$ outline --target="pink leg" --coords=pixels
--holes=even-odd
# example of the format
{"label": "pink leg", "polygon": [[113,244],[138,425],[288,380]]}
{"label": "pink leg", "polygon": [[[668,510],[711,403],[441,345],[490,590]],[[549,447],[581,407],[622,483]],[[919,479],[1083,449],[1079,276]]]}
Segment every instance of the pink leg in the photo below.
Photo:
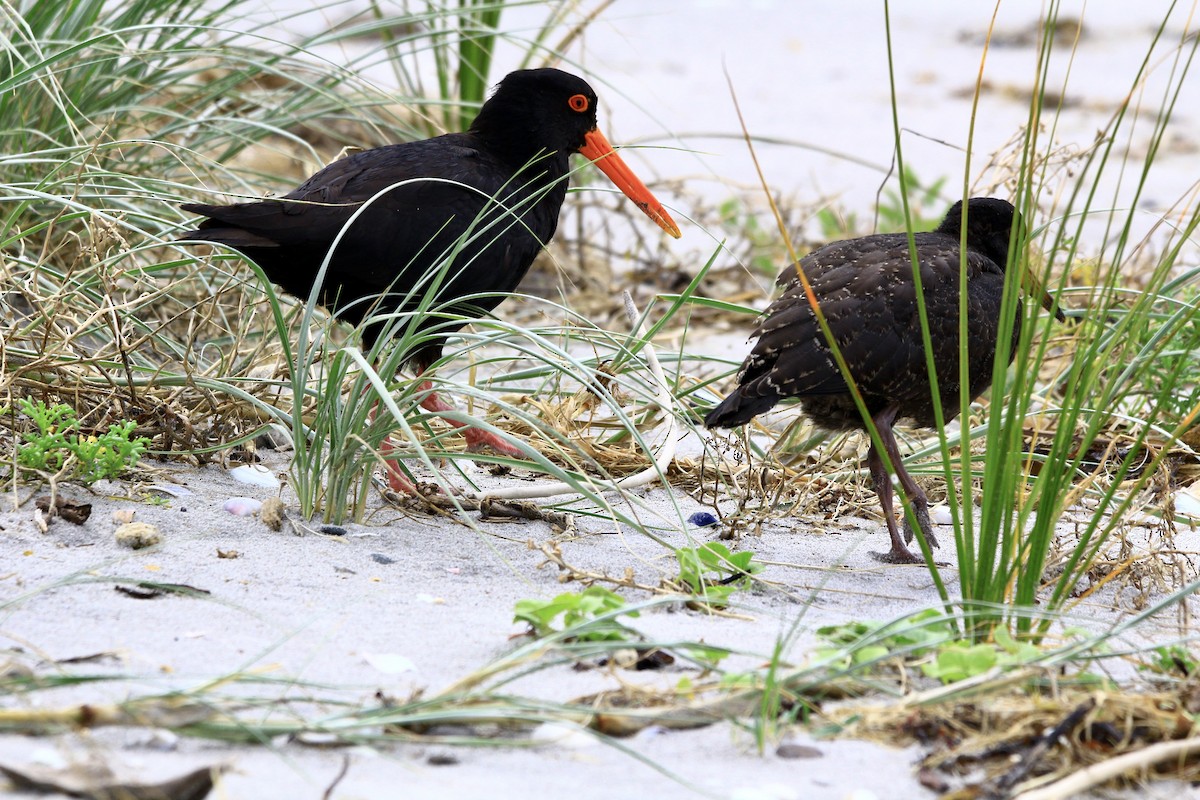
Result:
{"label": "pink leg", "polygon": [[[466,423],[444,418],[453,427],[461,429],[466,440],[468,452],[476,453],[485,451],[489,449],[502,455],[518,458],[526,458],[521,450],[510,444],[496,434],[473,427]],[[455,410],[455,406],[443,400],[437,392],[432,390],[432,383],[426,379],[418,387],[418,392],[428,392],[420,404],[422,408],[435,414]]]}
{"label": "pink leg", "polygon": [[[399,460],[387,457],[398,449],[389,435],[381,444],[379,449],[385,463],[385,474],[390,489],[400,494],[411,495],[419,494],[415,487],[398,465]],[[367,421],[373,420],[376,408],[372,408]]]}
{"label": "pink leg", "polygon": [[391,489],[399,494],[414,495],[418,494],[417,489],[398,466],[398,459],[389,459],[388,456],[397,449],[390,436],[380,444],[380,453],[385,461],[386,478]]}

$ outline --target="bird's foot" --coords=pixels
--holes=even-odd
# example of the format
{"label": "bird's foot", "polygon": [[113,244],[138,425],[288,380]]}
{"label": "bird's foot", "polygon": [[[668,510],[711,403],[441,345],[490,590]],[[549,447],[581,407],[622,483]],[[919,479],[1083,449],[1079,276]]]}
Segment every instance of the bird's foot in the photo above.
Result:
{"label": "bird's foot", "polygon": [[416,487],[402,471],[395,462],[386,462],[385,475],[388,486],[390,490],[398,494],[405,495],[415,495],[418,493]]}
{"label": "bird's foot", "polygon": [[[891,548],[887,553],[871,552],[872,556],[881,562],[895,564],[926,564],[923,555],[920,551],[915,553],[905,545],[913,541],[914,534],[906,520],[902,535],[893,521],[889,528],[889,533],[891,540]],[[931,523],[927,511],[921,504],[914,508],[921,531],[921,536],[928,544],[930,548],[936,548],[940,546],[931,530]],[[935,565],[941,567],[948,566],[945,562],[933,561]]]}
{"label": "bird's foot", "polygon": [[385,472],[387,487],[381,492],[386,500],[396,504],[408,506],[415,502],[420,503],[421,501],[438,505],[440,500],[447,500],[453,495],[460,495],[459,490],[451,489],[449,494],[438,483],[423,481],[414,483],[390,462]]}
{"label": "bird's foot", "polygon": [[919,554],[915,554],[906,547],[901,544],[898,545],[894,543],[892,549],[886,553],[874,551],[871,551],[870,555],[877,560],[884,563],[895,564],[917,564],[921,565],[926,564],[924,560]]}
{"label": "bird's foot", "polygon": [[468,427],[463,432],[467,445],[467,453],[478,453],[493,452],[503,456],[521,459],[528,458],[525,453],[496,434],[476,428]]}
{"label": "bird's foot", "polygon": [[388,437],[381,442],[378,453],[383,457],[385,476],[389,489],[398,494],[411,496],[418,494],[416,487],[400,467],[398,459],[388,457],[398,449],[392,439]]}
{"label": "bird's foot", "polygon": [[385,469],[385,476],[388,490],[396,496],[409,498],[418,497],[426,497],[445,494],[443,490],[437,483],[423,481],[415,483],[401,470],[396,461],[387,461]]}
{"label": "bird's foot", "polygon": [[[913,509],[920,529],[925,539],[931,548],[939,548],[940,544],[933,533],[932,524],[927,507],[922,504],[918,504]],[[911,544],[914,538],[914,531],[908,520],[906,515],[904,520],[903,533],[905,542]]]}
{"label": "bird's foot", "polygon": [[399,458],[392,456],[398,449],[390,436],[380,444],[379,454],[383,457],[385,478],[389,490],[396,495],[407,497],[426,497],[432,495],[443,494],[442,490],[437,484],[425,482],[415,483],[409,478],[401,468]]}

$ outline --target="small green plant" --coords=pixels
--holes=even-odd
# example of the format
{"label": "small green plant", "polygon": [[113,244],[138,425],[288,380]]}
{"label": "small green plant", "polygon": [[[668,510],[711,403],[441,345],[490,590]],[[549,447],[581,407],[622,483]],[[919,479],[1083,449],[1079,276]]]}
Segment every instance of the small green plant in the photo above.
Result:
{"label": "small green plant", "polygon": [[760,222],[758,216],[750,212],[742,201],[736,198],[730,198],[718,206],[721,224],[725,227],[737,230],[744,238],[749,247],[749,267],[756,272],[772,276],[777,270],[782,254],[775,229],[764,227]]}
{"label": "small green plant", "polygon": [[908,662],[919,662],[924,675],[948,684],[979,675],[995,667],[1028,663],[1041,655],[1041,649],[1028,642],[1019,642],[1003,627],[995,627],[993,641],[978,643],[959,637],[951,621],[936,609],[928,609],[905,619],[901,625],[857,621],[818,629],[817,635],[832,645],[816,649],[816,656],[830,659],[844,669],[876,663],[893,656]]}
{"label": "small green plant", "polygon": [[[857,621],[822,627],[817,630],[818,637],[830,643],[830,646],[817,648],[813,655],[819,659],[832,659],[844,668],[876,662],[893,654],[917,658],[924,656],[954,636],[952,625],[938,610],[928,609],[905,619],[902,625]],[[887,632],[885,628],[896,628]]]}
{"label": "small green plant", "polygon": [[[601,586],[591,586],[578,593],[563,593],[550,600],[524,599],[517,602],[514,608],[514,622],[526,622],[535,636],[543,637],[581,626],[587,626],[585,630],[570,638],[574,641],[630,641],[636,638],[634,633],[611,617],[601,620],[596,619],[622,608],[625,604],[624,598]],[[630,617],[638,617],[638,611],[629,611],[626,615]],[[557,620],[561,627],[554,627]]]}
{"label": "small green plant", "polygon": [[1184,644],[1175,644],[1154,648],[1145,654],[1147,660],[1139,665],[1139,669],[1161,675],[1189,677],[1195,674],[1200,667],[1200,663]]}
{"label": "small green plant", "polygon": [[680,570],[678,582],[701,601],[713,607],[722,607],[728,605],[729,599],[734,592],[749,588],[752,575],[762,570],[762,565],[753,563],[753,553],[746,551],[733,553],[724,545],[714,541],[701,546],[681,548],[676,551]]}
{"label": "small green plant", "polygon": [[931,230],[940,223],[946,204],[940,195],[946,182],[945,176],[924,187],[911,169],[903,172],[901,180],[902,189],[888,187],[884,190],[882,199],[877,206],[878,231],[883,232],[898,232],[906,230],[906,223],[902,193],[907,194],[912,221],[913,229],[917,231]]}
{"label": "small green plant", "polygon": [[[868,229],[863,228],[857,215],[851,211],[843,215],[827,207],[818,211],[816,217],[824,240],[836,240],[874,233],[889,233],[906,231],[906,224],[901,189],[886,188],[876,207],[875,227]],[[914,232],[932,230],[939,223],[947,205],[940,195],[947,179],[943,177],[924,187],[911,170],[906,170],[902,177],[902,185],[908,198]]]}
{"label": "small green plant", "polygon": [[994,641],[975,644],[965,640],[956,640],[939,647],[935,660],[922,665],[922,670],[925,675],[947,684],[963,680],[982,674],[995,667],[1014,666],[1031,662],[1042,653],[1038,647],[1028,642],[1019,642],[1012,637],[1005,627],[998,626],[993,629]]}
{"label": "small green plant", "polygon": [[105,478],[114,478],[139,461],[149,442],[145,437],[130,438],[137,424],[129,421],[113,424],[104,434],[83,436],[78,433],[79,423],[72,408],[64,404],[48,406],[41,400],[34,402],[22,397],[18,402],[21,411],[31,418],[36,430],[22,432],[23,444],[18,445],[16,454],[17,466],[23,471],[40,474],[58,474],[90,484]]}

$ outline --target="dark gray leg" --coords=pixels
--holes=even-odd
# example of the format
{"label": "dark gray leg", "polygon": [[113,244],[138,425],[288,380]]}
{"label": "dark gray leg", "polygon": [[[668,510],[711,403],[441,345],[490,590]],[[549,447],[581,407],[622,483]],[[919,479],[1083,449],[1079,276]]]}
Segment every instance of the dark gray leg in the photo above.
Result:
{"label": "dark gray leg", "polygon": [[[904,469],[898,447],[889,424],[886,430],[880,424],[880,434],[901,485],[908,499],[918,523],[920,531],[931,548],[939,548],[940,546],[932,531],[932,525],[929,515],[927,497],[921,488]],[[905,542],[911,543],[913,539],[913,531],[905,514],[904,529]]]}
{"label": "dark gray leg", "polygon": [[[872,444],[868,456],[868,464],[874,487],[882,508],[891,541],[891,550],[886,553],[873,552],[872,555],[879,560],[889,563],[906,564],[924,564],[923,559],[908,549],[900,533],[893,511],[893,489],[890,477],[876,447]],[[873,417],[881,439],[890,455],[896,448],[891,427],[897,412],[895,408],[889,408]],[[893,464],[901,471],[897,457],[892,456]]]}
{"label": "dark gray leg", "polygon": [[872,556],[887,563],[908,563],[917,564],[924,563],[920,557],[912,553],[906,546],[894,516],[892,504],[892,487],[890,478],[876,449],[873,445],[868,454],[868,463],[875,490],[881,504],[891,541],[891,549],[888,553],[872,552]]}

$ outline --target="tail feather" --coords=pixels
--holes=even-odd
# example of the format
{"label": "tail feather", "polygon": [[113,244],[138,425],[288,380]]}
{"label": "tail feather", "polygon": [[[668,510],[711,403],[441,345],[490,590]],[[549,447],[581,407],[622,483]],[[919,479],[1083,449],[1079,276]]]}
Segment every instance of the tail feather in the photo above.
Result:
{"label": "tail feather", "polygon": [[218,243],[240,250],[247,248],[274,248],[279,247],[278,243],[272,240],[239,228],[229,227],[203,227],[180,234],[179,241],[196,241]]}
{"label": "tail feather", "polygon": [[738,387],[706,415],[704,423],[707,428],[730,428],[739,426],[748,422],[756,416],[769,410],[782,399],[774,392],[748,394],[746,384]]}
{"label": "tail feather", "polygon": [[200,204],[185,204],[180,207],[185,211],[202,215],[210,218],[200,223],[199,228],[181,233],[180,240],[187,241],[204,241],[222,244],[241,250],[250,247],[278,247],[279,243],[269,238],[244,229],[231,222],[221,219],[222,211],[231,207]]}

